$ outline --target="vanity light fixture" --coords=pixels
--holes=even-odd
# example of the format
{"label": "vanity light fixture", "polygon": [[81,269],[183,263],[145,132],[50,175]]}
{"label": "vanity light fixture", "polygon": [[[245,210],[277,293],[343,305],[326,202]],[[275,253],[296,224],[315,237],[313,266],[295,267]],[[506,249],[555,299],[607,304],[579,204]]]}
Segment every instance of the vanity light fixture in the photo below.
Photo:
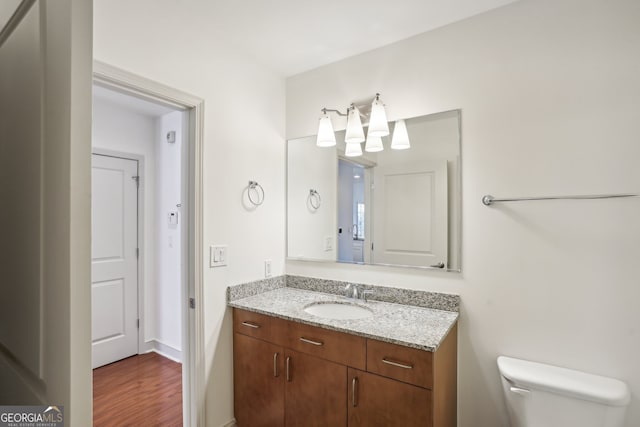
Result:
{"label": "vanity light fixture", "polygon": [[[378,152],[383,150],[382,137],[390,134],[384,103],[380,100],[380,94],[376,93],[369,111],[365,109],[365,115],[353,102],[347,109],[346,113],[333,109],[323,108],[317,135],[317,146],[322,147],[336,146],[336,140],[329,112],[334,112],[340,116],[347,117],[347,124],[345,136],[346,149],[345,156],[354,157],[362,155],[362,148],[359,143],[365,142],[365,137],[361,117],[369,120],[365,148],[366,152]],[[391,145],[392,149],[404,149],[411,148],[406,127],[404,120],[397,120],[395,126]]]}
{"label": "vanity light fixture", "polygon": [[382,138],[379,136],[372,136],[371,134],[371,130],[369,129],[365,146],[365,151],[370,152],[376,152],[383,151],[384,147],[383,148]]}
{"label": "vanity light fixture", "polygon": [[345,156],[348,157],[357,157],[362,155],[363,154],[361,144],[359,143],[346,143],[345,152]]}
{"label": "vanity light fixture", "polygon": [[352,143],[361,143],[365,141],[365,137],[360,116],[360,111],[357,106],[352,103],[348,110],[347,125],[345,137],[345,143],[349,144]]}
{"label": "vanity light fixture", "polygon": [[330,147],[336,145],[336,140],[335,135],[331,121],[330,117],[327,113],[327,109],[322,109],[323,114],[319,121],[319,125],[317,137],[317,146],[322,147]]}
{"label": "vanity light fixture", "polygon": [[368,136],[377,137],[381,137],[389,135],[389,130],[386,113],[384,105],[380,99],[380,94],[376,92],[376,95],[372,103],[371,110],[369,126],[368,131]]}
{"label": "vanity light fixture", "polygon": [[410,143],[406,126],[405,120],[397,120],[395,123],[394,131],[391,144],[391,148],[398,150],[406,149],[410,148]]}

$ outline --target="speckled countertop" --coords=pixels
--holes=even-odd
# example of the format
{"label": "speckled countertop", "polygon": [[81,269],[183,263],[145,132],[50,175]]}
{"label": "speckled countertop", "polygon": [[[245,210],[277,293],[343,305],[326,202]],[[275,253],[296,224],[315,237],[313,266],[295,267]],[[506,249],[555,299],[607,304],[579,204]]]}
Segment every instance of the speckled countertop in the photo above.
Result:
{"label": "speckled countertop", "polygon": [[[458,319],[458,312],[378,301],[352,300],[340,295],[330,294],[284,286],[269,290],[265,289],[260,293],[228,301],[229,306],[347,333],[428,351],[435,351]],[[361,319],[339,320],[314,316],[304,311],[305,307],[318,302],[348,302],[370,309],[374,314],[370,317]]]}

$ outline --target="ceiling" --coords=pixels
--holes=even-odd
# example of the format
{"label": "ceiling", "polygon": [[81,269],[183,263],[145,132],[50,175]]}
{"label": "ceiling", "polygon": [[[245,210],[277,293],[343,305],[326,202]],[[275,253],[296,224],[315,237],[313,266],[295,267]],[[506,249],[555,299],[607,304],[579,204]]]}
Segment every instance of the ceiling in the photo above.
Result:
{"label": "ceiling", "polygon": [[[200,38],[223,39],[284,76],[290,76],[398,41],[516,1],[516,0],[353,0],[346,1],[328,0],[321,1],[299,0],[135,0],[94,0],[94,23],[101,28],[133,23],[128,25],[144,25],[144,34],[152,39],[162,33],[196,29]],[[171,22],[170,27],[161,23]]]}

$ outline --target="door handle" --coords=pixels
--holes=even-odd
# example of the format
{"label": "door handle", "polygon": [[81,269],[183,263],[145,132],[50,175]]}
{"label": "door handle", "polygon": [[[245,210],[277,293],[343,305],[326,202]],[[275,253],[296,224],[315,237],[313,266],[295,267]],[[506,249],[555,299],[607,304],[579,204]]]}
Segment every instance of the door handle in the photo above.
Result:
{"label": "door handle", "polygon": [[291,382],[290,367],[290,361],[291,357],[287,357],[286,360],[286,380],[287,382]]}
{"label": "door handle", "polygon": [[396,362],[386,358],[383,358],[382,361],[383,363],[388,364],[393,366],[398,367],[405,369],[413,369],[413,365],[409,364],[399,363],[401,362]]}
{"label": "door handle", "polygon": [[275,352],[273,358],[273,363],[274,377],[279,377],[277,363],[279,353]]}
{"label": "door handle", "polygon": [[260,325],[253,323],[245,321],[241,323],[243,324],[241,325],[248,327],[256,329],[260,328]]}
{"label": "door handle", "polygon": [[352,405],[353,407],[357,407],[358,401],[357,397],[358,383],[358,377],[354,377],[352,380]]}
{"label": "door handle", "polygon": [[305,343],[310,344],[317,346],[322,346],[324,343],[320,341],[316,341],[312,340],[302,337],[300,337],[300,341]]}

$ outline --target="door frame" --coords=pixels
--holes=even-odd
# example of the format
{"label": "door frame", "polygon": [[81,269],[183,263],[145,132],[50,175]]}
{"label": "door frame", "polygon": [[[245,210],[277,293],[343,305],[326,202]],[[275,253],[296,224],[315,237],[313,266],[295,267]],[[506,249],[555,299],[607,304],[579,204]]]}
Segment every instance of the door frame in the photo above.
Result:
{"label": "door frame", "polygon": [[[182,214],[188,221],[185,236],[186,244],[182,255],[186,262],[187,267],[183,274],[182,298],[183,386],[183,420],[186,427],[195,427],[204,423],[204,396],[205,386],[204,353],[204,316],[202,304],[203,298],[203,216],[202,168],[204,131],[204,103],[203,99],[99,61],[93,60],[93,83],[125,94],[140,97],[158,103],[186,110],[188,119],[188,138],[186,142],[186,157],[183,187]],[[188,308],[192,298],[195,303],[194,307]]]}
{"label": "door frame", "polygon": [[145,279],[144,272],[146,247],[144,237],[144,216],[145,184],[146,180],[145,171],[145,156],[126,152],[93,147],[91,151],[92,155],[97,155],[122,159],[136,161],[138,166],[138,176],[141,178],[138,180],[136,213],[137,241],[138,254],[137,263],[137,317],[139,320],[139,326],[137,330],[137,346],[138,354],[144,353],[148,351],[144,338],[144,334],[139,333],[144,330],[146,320],[144,315],[145,287]]}

